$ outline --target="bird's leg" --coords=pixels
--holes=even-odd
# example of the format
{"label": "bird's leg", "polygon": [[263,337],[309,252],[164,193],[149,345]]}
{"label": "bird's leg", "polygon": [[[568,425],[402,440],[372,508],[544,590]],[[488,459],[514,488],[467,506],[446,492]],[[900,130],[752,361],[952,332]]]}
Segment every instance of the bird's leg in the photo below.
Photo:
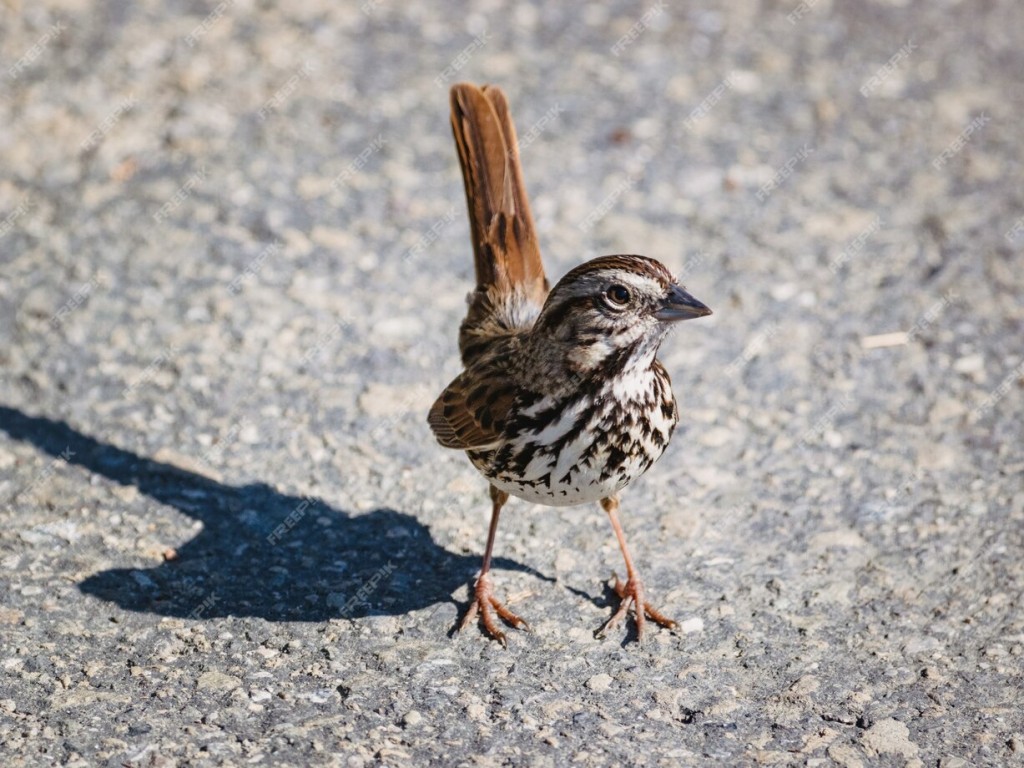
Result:
{"label": "bird's leg", "polygon": [[616,574],[614,588],[621,600],[619,607],[613,615],[595,634],[602,638],[608,630],[613,629],[621,622],[632,604],[634,610],[638,640],[642,640],[646,616],[663,627],[674,628],[676,623],[661,613],[651,605],[645,601],[643,581],[633,563],[617,513],[619,502],[617,495],[601,499],[601,505],[608,515],[619,544],[624,559],[627,579],[625,583],[621,582]]}
{"label": "bird's leg", "polygon": [[491,485],[490,492],[492,503],[492,513],[486,547],[480,574],[476,580],[473,599],[459,627],[460,631],[468,625],[479,612],[485,631],[507,647],[505,634],[499,629],[492,612],[492,608],[505,622],[514,627],[529,629],[527,622],[509,610],[493,596],[490,574],[492,555],[500,513],[503,506],[509,498],[509,494]]}

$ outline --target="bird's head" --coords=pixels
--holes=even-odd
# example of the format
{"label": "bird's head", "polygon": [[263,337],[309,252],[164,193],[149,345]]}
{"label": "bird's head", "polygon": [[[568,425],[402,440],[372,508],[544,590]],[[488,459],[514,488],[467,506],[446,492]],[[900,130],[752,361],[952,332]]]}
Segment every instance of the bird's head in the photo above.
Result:
{"label": "bird's head", "polygon": [[636,255],[616,255],[596,258],[578,266],[565,275],[552,289],[532,330],[540,354],[545,340],[566,357],[571,370],[580,373],[652,362],[671,325],[677,321],[711,314],[711,310],[688,293],[658,260]]}

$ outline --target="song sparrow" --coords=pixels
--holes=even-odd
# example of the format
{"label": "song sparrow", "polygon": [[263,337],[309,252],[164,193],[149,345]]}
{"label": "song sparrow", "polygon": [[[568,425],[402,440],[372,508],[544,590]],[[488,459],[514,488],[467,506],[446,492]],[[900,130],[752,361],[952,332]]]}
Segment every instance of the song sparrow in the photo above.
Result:
{"label": "song sparrow", "polygon": [[710,310],[686,292],[659,261],[634,254],[599,257],[574,268],[549,291],[521,173],[516,135],[503,91],[495,87],[458,84],[451,89],[452,123],[464,179],[474,252],[477,284],[460,330],[459,345],[465,369],[444,391],[430,410],[428,421],[441,446],[464,450],[475,467],[489,480],[493,505],[487,544],[473,599],[460,627],[464,627],[479,613],[487,634],[506,643],[491,610],[513,627],[529,627],[494,597],[489,570],[500,511],[510,495],[553,507],[599,501],[609,517],[625,562],[626,582],[614,581],[621,605],[597,634],[616,626],[633,605],[638,638],[642,637],[646,615],[663,627],[675,624],[645,601],[643,583],[631,559],[618,517],[618,491],[647,470],[662,455],[679,418],[668,374],[655,356],[673,322],[710,314]]}

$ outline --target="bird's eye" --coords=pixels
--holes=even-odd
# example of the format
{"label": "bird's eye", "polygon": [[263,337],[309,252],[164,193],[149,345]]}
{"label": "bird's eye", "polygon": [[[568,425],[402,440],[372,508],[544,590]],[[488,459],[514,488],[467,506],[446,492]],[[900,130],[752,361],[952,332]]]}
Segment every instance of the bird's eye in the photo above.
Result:
{"label": "bird's eye", "polygon": [[631,296],[630,292],[625,286],[618,284],[614,284],[609,287],[605,294],[610,304],[615,308],[622,308],[629,303]]}

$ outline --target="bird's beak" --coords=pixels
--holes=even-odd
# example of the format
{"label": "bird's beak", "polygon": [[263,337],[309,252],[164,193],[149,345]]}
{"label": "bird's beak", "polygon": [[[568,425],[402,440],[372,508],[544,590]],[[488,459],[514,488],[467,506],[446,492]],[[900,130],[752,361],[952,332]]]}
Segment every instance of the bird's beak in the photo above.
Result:
{"label": "bird's beak", "polygon": [[660,308],[655,312],[655,316],[659,321],[672,322],[709,315],[712,313],[708,307],[693,297],[678,285],[672,285],[667,295],[663,300]]}

